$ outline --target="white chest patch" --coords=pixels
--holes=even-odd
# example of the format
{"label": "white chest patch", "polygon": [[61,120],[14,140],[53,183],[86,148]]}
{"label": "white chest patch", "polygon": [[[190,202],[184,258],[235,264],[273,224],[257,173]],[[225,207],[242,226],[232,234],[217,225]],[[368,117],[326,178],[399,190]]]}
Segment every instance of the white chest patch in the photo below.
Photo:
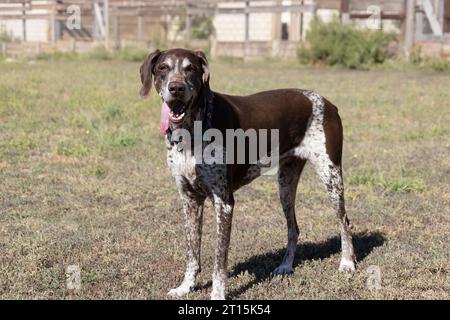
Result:
{"label": "white chest patch", "polygon": [[226,193],[227,179],[227,164],[209,164],[201,162],[197,163],[195,156],[190,149],[182,150],[178,150],[176,145],[170,148],[167,153],[167,162],[172,175],[177,183],[189,183],[195,190],[202,190],[203,193],[221,197]]}
{"label": "white chest patch", "polygon": [[188,150],[178,151],[176,146],[175,146],[168,150],[167,155],[167,162],[172,175],[176,179],[180,177],[184,177],[192,183],[196,179],[196,175],[195,164],[196,164],[194,155]]}

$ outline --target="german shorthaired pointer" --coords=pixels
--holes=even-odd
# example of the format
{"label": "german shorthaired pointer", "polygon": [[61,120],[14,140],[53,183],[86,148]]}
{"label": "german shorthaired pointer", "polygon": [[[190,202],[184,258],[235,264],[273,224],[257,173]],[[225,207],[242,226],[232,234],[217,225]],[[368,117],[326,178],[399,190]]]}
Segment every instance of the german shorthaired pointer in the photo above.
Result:
{"label": "german shorthaired pointer", "polygon": [[[281,89],[262,92],[247,96],[233,96],[210,91],[208,63],[203,52],[180,49],[173,49],[165,51],[157,50],[149,55],[140,68],[140,74],[142,83],[141,96],[146,97],[149,93],[153,82],[163,102],[161,113],[161,131],[166,135],[167,161],[179,191],[183,206],[187,239],[187,265],[184,279],[179,287],[169,291],[169,295],[180,296],[187,294],[194,289],[196,277],[201,269],[200,256],[204,199],[210,198],[215,208],[217,238],[211,299],[224,299],[227,274],[227,262],[234,203],[233,193],[242,186],[249,183],[261,174],[261,168],[257,165],[248,163],[240,164],[206,164],[197,162],[194,156],[195,142],[181,148],[173,138],[173,133],[178,129],[184,129],[193,134],[195,121],[200,121],[205,129],[212,128],[224,133],[228,129],[279,129],[279,153],[278,178],[281,204],[287,221],[288,235],[287,249],[281,264],[272,272],[277,275],[291,273],[299,234],[295,213],[295,200],[298,181],[306,161],[310,161],[324,184],[340,224],[342,255],[339,270],[344,271],[355,271],[355,258],[349,221],[345,213],[341,160],[343,140],[342,124],[336,107],[323,97],[311,91],[296,89]],[[206,145],[203,141],[200,146],[203,150]]]}

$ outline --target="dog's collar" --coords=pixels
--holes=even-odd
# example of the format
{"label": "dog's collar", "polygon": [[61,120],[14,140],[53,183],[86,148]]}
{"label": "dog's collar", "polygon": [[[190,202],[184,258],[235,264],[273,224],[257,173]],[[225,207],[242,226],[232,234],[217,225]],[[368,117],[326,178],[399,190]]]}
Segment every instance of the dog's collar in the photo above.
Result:
{"label": "dog's collar", "polygon": [[207,101],[206,105],[207,105],[206,109],[205,118],[203,122],[205,130],[211,129],[213,127],[212,123],[213,117],[213,103],[212,99],[208,101]]}
{"label": "dog's collar", "polygon": [[[206,106],[206,110],[203,121],[203,130],[205,131],[212,128],[213,126],[213,122],[212,124],[213,118],[213,114],[214,108],[213,103],[213,99],[211,99],[207,101]],[[172,130],[169,125],[169,127],[166,132],[167,138],[171,146],[177,146],[178,151],[182,151],[182,148],[180,144],[181,141],[176,141],[172,140]]]}

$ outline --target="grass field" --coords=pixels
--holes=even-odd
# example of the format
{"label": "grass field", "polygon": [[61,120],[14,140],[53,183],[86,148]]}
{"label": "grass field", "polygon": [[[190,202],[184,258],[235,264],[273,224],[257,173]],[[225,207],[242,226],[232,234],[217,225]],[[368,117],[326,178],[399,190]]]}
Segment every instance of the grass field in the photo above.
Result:
{"label": "grass field", "polygon": [[[166,166],[164,141],[158,130],[160,102],[155,94],[147,101],[139,98],[138,63],[87,60],[26,63],[0,63],[0,298],[129,299],[167,299],[166,292],[180,283],[184,270],[184,238],[181,209],[177,191]],[[274,177],[261,178],[237,192],[229,262],[230,275],[228,297],[236,299],[450,299],[450,74],[416,70],[402,71],[387,70],[355,71],[307,68],[284,63],[261,62],[247,63],[229,61],[211,63],[213,90],[235,94],[245,94],[271,88],[294,87],[314,89],[333,101],[339,108],[345,129],[344,173],[348,214],[354,226],[354,238],[358,259],[358,271],[351,276],[338,273],[339,251],[338,224],[321,184],[310,166],[306,167],[298,189],[297,210],[300,232],[295,271],[291,276],[271,278],[270,273],[282,259],[286,243],[286,229]],[[203,266],[198,288],[189,298],[198,299],[208,298],[211,284],[215,230],[212,208],[208,202],[205,218],[202,258]],[[82,287],[79,291],[67,290],[65,282],[65,269],[69,264],[81,267]],[[366,284],[370,265],[381,269],[381,289],[369,290]]]}

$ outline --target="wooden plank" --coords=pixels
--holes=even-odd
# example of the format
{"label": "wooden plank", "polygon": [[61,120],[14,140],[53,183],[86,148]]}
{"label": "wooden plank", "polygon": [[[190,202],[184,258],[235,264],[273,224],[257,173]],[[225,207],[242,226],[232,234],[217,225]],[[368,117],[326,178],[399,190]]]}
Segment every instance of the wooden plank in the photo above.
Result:
{"label": "wooden plank", "polygon": [[110,16],[136,16],[140,15],[147,16],[152,16],[152,17],[164,15],[168,14],[173,15],[181,15],[186,13],[186,9],[184,8],[174,8],[169,10],[165,9],[157,8],[153,9],[149,8],[141,8],[143,9],[135,8],[125,8],[127,9],[110,8]]}
{"label": "wooden plank", "polygon": [[[36,19],[48,19],[50,16],[50,14],[32,14],[34,15],[29,14],[25,15],[19,14],[12,14],[4,15],[0,14],[0,19],[3,20],[20,20],[26,18],[27,20]],[[62,20],[67,18],[68,17],[61,15],[59,19]]]}
{"label": "wooden plank", "polygon": [[[404,14],[390,13],[386,13],[382,12],[380,13],[381,19],[398,20],[402,20],[406,17],[405,16]],[[366,19],[374,15],[372,14],[374,13],[351,13],[350,16],[351,19]]]}
{"label": "wooden plank", "polygon": [[315,7],[314,5],[279,5],[275,6],[254,6],[238,8],[218,8],[196,7],[188,8],[188,14],[212,14],[216,13],[223,14],[235,14],[258,13],[272,13],[295,12],[303,12],[301,13],[309,12],[313,12]]}
{"label": "wooden plank", "polygon": [[340,10],[341,6],[341,4],[339,0],[316,0],[316,9],[327,9],[336,10]]}
{"label": "wooden plank", "polygon": [[381,11],[398,12],[405,12],[404,0],[350,0],[350,11],[367,11],[367,8],[371,6],[380,6]]}
{"label": "wooden plank", "polygon": [[[242,3],[243,5],[245,4],[245,0],[186,0],[186,3],[191,5],[206,4],[211,4],[215,5],[219,3]],[[266,2],[275,1],[277,0],[251,0],[251,3]],[[333,0],[335,1],[337,0]]]}
{"label": "wooden plank", "polygon": [[446,33],[450,32],[450,1],[446,0],[445,2],[444,0],[444,24],[443,29],[444,33]]}
{"label": "wooden plank", "polygon": [[16,4],[29,3],[32,1],[30,0],[2,0],[2,4]]}
{"label": "wooden plank", "polygon": [[[26,6],[25,9],[28,13],[35,10],[60,10],[65,11],[69,4],[43,4],[45,3],[37,4],[33,4],[32,2],[32,5]],[[0,3],[0,9],[0,13],[13,12],[22,11],[24,8],[21,6],[1,6],[4,3]],[[90,9],[90,5],[88,9],[85,6],[86,11]]]}

